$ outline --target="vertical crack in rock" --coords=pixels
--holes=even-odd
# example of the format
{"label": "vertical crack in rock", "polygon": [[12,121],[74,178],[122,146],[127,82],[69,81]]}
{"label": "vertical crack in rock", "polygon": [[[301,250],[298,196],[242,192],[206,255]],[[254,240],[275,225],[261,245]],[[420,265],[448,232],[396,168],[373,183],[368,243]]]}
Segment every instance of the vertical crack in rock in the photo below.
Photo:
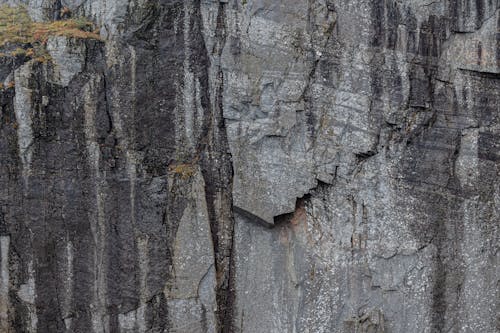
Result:
{"label": "vertical crack in rock", "polygon": [[[224,333],[233,332],[233,321],[232,316],[234,296],[232,276],[233,272],[233,240],[234,224],[232,214],[232,198],[231,193],[233,173],[223,113],[224,74],[221,67],[221,56],[226,43],[227,30],[225,11],[226,3],[220,2],[217,9],[213,49],[208,50],[202,38],[196,41],[204,46],[200,51],[204,53],[197,58],[202,59],[201,70],[203,74],[201,79],[202,104],[205,109],[205,114],[201,141],[198,149],[202,154],[201,164],[203,176],[205,180],[205,192],[208,208],[215,259],[216,289],[218,331]],[[199,1],[197,5],[196,18],[193,35],[201,36],[203,27]]]}
{"label": "vertical crack in rock", "polygon": [[[105,316],[105,305],[104,301],[106,293],[105,276],[106,278],[105,252],[104,254],[106,235],[104,208],[106,180],[101,171],[101,163],[102,159],[99,147],[97,129],[98,113],[98,97],[96,93],[101,90],[106,91],[106,80],[104,75],[94,77],[84,86],[83,90],[84,106],[83,104],[84,118],[84,129],[89,168],[94,185],[94,190],[92,196],[95,201],[95,212],[89,217],[90,225],[94,246],[95,246],[93,258],[95,265],[94,293],[92,301],[93,306],[91,316],[92,327],[95,332],[100,332],[104,330],[102,321]],[[105,98],[105,107],[110,127],[112,126],[108,110],[107,102]],[[107,129],[108,133],[112,129]]]}

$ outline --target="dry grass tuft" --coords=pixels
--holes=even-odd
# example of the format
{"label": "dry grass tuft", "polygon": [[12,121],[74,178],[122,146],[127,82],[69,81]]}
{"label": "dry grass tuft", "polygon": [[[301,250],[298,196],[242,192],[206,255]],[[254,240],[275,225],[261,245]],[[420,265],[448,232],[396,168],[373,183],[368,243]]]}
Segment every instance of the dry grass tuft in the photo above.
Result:
{"label": "dry grass tuft", "polygon": [[33,41],[45,44],[49,36],[62,36],[81,39],[101,39],[97,31],[93,31],[93,24],[88,21],[80,19],[70,19],[68,20],[56,21],[48,23],[33,23]]}
{"label": "dry grass tuft", "polygon": [[33,22],[30,17],[25,7],[21,6],[13,7],[6,5],[0,5],[0,47],[9,44],[22,44],[32,46],[26,50],[22,48],[16,48],[11,55],[16,56],[24,55],[33,58],[40,58],[41,62],[45,62],[49,59],[42,49],[50,36],[63,36],[71,38],[100,40],[99,31],[95,27],[93,23],[85,19],[80,18],[76,19],[71,19],[49,22]]}
{"label": "dry grass tuft", "polygon": [[196,171],[194,166],[190,164],[176,164],[169,166],[169,168],[170,173],[180,176],[182,180],[184,180],[188,179],[194,175]]}
{"label": "dry grass tuft", "polygon": [[25,7],[11,7],[7,5],[2,5],[0,8],[0,45],[3,45],[7,43],[19,43],[23,44],[28,43],[32,40],[32,29],[33,23]]}

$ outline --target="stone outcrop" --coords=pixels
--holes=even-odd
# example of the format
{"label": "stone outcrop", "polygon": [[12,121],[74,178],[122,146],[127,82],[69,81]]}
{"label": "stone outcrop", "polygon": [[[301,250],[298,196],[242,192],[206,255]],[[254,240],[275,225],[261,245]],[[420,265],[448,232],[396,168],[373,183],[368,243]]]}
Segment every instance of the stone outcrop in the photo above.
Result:
{"label": "stone outcrop", "polygon": [[0,59],[0,246],[0,332],[122,332],[239,332],[243,333],[322,332],[494,332],[498,331],[500,190],[500,2],[496,0],[377,0],[161,0],[8,0],[0,4],[25,5],[34,21],[60,20],[65,15],[88,18],[100,27],[100,39],[51,36],[45,45],[50,61],[37,61],[25,55],[6,52]]}

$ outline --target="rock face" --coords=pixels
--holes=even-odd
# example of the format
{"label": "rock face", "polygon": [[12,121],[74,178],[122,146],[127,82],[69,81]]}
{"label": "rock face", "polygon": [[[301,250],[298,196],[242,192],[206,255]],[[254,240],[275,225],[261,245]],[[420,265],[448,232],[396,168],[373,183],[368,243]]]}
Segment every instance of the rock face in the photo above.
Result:
{"label": "rock face", "polygon": [[0,57],[0,105],[0,332],[58,333],[199,332],[273,333],[491,332],[499,331],[500,121],[500,2],[496,0],[379,0],[126,0],[9,0],[0,2],[27,7],[33,20],[55,20],[66,6],[73,16],[84,16],[99,24],[102,40],[51,37],[45,46],[52,60],[43,64],[21,55]]}

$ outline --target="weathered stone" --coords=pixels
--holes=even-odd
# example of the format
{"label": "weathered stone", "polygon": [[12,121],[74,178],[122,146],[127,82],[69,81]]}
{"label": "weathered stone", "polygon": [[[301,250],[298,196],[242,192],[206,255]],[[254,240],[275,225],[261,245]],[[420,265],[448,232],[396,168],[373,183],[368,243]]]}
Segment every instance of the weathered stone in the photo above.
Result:
{"label": "weathered stone", "polygon": [[98,24],[102,40],[50,36],[45,47],[51,59],[45,62],[10,54],[17,45],[7,45],[0,61],[0,275],[0,332],[357,332],[494,332],[498,330],[500,185],[500,54],[498,50],[500,22],[499,1],[230,0],[226,1],[8,0],[0,4],[25,5],[35,21],[85,16]]}

